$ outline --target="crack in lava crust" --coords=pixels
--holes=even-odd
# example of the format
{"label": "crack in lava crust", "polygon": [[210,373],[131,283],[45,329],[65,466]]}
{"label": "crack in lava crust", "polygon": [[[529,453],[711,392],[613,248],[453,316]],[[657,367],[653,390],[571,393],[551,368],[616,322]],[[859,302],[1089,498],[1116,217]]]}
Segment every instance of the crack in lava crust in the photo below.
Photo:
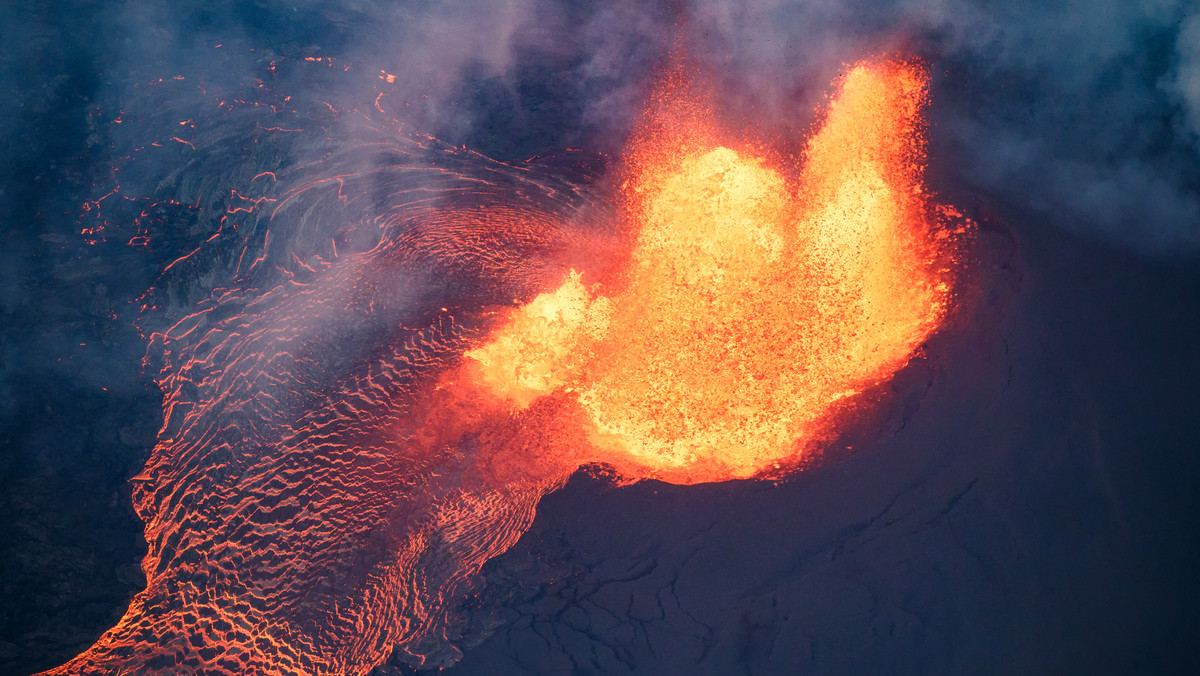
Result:
{"label": "crack in lava crust", "polygon": [[[560,190],[523,170],[487,169],[504,181],[452,180],[440,190],[454,199],[400,205],[386,220],[384,240],[369,252],[344,256],[311,280],[242,299],[232,296],[185,319],[154,341],[163,354],[164,423],[153,455],[135,481],[134,502],[146,525],[148,582],[119,623],[86,652],[50,673],[364,674],[394,654],[414,666],[452,663],[457,607],[483,563],[509,548],[530,525],[538,500],[585,463],[608,463],[628,481],[650,476],[686,483],[752,476],[792,462],[838,423],[837,406],[891,377],[942,323],[952,303],[956,242],[969,227],[951,208],[934,205],[921,184],[925,77],[918,67],[892,63],[851,69],[807,151],[804,168],[794,182],[759,158],[728,148],[696,116],[652,117],[629,156],[623,199],[630,243],[622,255],[612,225],[589,223],[580,208],[564,208]],[[322,182],[295,190],[276,210],[284,218],[291,200]],[[349,190],[346,176],[336,177],[339,199]]]}

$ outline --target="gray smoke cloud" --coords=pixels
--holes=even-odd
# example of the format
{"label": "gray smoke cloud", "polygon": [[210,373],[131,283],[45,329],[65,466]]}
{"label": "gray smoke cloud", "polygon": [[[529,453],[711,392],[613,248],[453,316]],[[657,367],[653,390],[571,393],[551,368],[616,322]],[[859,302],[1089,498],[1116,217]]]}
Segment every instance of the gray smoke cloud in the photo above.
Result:
{"label": "gray smoke cloud", "polygon": [[[685,44],[714,80],[727,115],[800,132],[808,127],[830,81],[848,63],[878,55],[914,53],[929,62],[934,79],[933,158],[943,172],[1004,208],[1146,256],[1187,259],[1200,253],[1200,13],[1181,0],[1142,2],[997,3],[984,0],[879,0],[872,2],[769,0],[697,0],[664,6],[627,0],[599,3],[522,0],[499,3],[453,3],[377,7],[380,41],[368,40],[356,56],[395,64],[414,100],[426,101],[422,119],[466,140],[493,135],[528,135],[535,126],[549,138],[587,139],[598,149],[615,153],[641,107],[648,80],[676,43]],[[533,79],[551,80],[556,88],[530,94]],[[548,101],[555,104],[559,118],[536,113]],[[499,123],[496,110],[510,110]]]}
{"label": "gray smoke cloud", "polygon": [[913,52],[929,61],[934,79],[933,160],[990,199],[1066,229],[1153,256],[1193,256],[1200,249],[1200,176],[1196,140],[1200,122],[1200,17],[1187,3],[1170,0],[1143,2],[1000,3],[975,1],[845,3],[769,0],[741,3],[701,0],[688,6],[690,40],[697,55],[725,77],[725,102],[734,107],[766,109],[773,118],[801,127],[820,91],[843,64],[882,53]]}
{"label": "gray smoke cloud", "polygon": [[[369,107],[372,84],[384,70],[395,79],[389,102],[414,128],[509,159],[559,143],[616,153],[640,107],[649,79],[676,43],[684,43],[714,78],[727,113],[799,132],[807,128],[826,87],[846,63],[879,55],[913,52],[929,61],[934,77],[933,160],[986,198],[1076,232],[1152,256],[1191,256],[1200,251],[1200,213],[1197,141],[1200,136],[1200,13],[1182,0],[1142,2],[997,3],[985,0],[877,0],[866,4],[831,0],[698,0],[670,3],[509,0],[505,2],[384,2],[361,0],[333,4],[308,1],[283,5],[119,3],[92,9],[97,15],[81,19],[79,49],[105,73],[100,93],[123,86],[122,78],[199,72],[216,81],[244,82],[263,77],[262,66],[270,57],[331,56],[355,67],[344,81],[345,96]],[[271,83],[280,91],[310,84],[302,81]],[[214,43],[233,54],[215,65]],[[32,35],[56,41],[42,25]],[[55,21],[71,30],[69,17]]]}
{"label": "gray smoke cloud", "polygon": [[[554,122],[587,130],[606,151],[616,149],[641,105],[647,79],[679,39],[717,80],[721,101],[732,113],[798,130],[806,128],[826,86],[846,63],[881,54],[914,53],[929,61],[934,77],[934,162],[989,200],[1069,230],[1150,256],[1189,257],[1200,251],[1200,180],[1197,135],[1200,130],[1200,14],[1179,0],[1144,2],[997,3],[980,0],[939,1],[891,0],[868,3],[779,0],[697,0],[667,8],[626,0],[598,4],[530,1],[476,5],[456,3],[392,13],[400,39],[389,58],[410,65],[440,111],[465,119],[458,129],[487,130],[491,122],[484,100],[464,114],[465,84],[479,84],[479,75],[510,95],[500,105],[520,104],[532,64],[550,62],[565,87],[553,96],[570,99],[577,114]],[[525,124],[546,122],[525,111]]]}
{"label": "gray smoke cloud", "polygon": [[[728,115],[803,133],[830,82],[846,63],[883,54],[914,53],[928,61],[934,77],[933,162],[986,200],[1070,230],[1149,256],[1190,257],[1200,252],[1200,13],[1184,0],[1137,2],[998,3],[990,0],[876,0],[864,4],[835,0],[684,0],[663,5],[632,0],[509,0],[502,2],[391,2],[355,0],[336,3],[83,3],[73,12],[49,13],[18,6],[3,12],[10,51],[0,81],[10,93],[2,126],[7,138],[27,133],[22,126],[62,100],[76,105],[75,118],[87,116],[86,105],[103,104],[110,114],[138,95],[128,85],[177,74],[231,86],[265,80],[277,91],[303,95],[313,84],[309,76],[267,75],[265,65],[276,58],[333,57],[352,67],[334,88],[347,104],[369,109],[384,72],[394,78],[385,102],[410,127],[509,161],[566,144],[616,154],[639,110],[649,81],[676,43],[685,44],[713,78]],[[103,147],[113,130],[93,128],[94,147]],[[83,100],[69,88],[86,79]]]}

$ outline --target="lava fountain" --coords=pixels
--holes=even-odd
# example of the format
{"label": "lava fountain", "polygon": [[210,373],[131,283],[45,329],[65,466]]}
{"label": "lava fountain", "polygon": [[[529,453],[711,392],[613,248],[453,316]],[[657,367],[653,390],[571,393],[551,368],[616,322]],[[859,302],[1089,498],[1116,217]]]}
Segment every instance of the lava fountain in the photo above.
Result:
{"label": "lava fountain", "polygon": [[478,363],[478,379],[519,407],[547,394],[575,397],[595,448],[590,460],[614,465],[624,476],[690,483],[745,478],[798,461],[806,450],[833,432],[838,405],[889,379],[947,316],[956,264],[949,238],[965,232],[950,221],[957,213],[931,204],[921,179],[924,166],[921,112],[928,88],[924,73],[910,64],[856,65],[844,78],[819,131],[808,141],[803,169],[793,183],[763,158],[724,147],[684,86],[669,81],[633,150],[624,197],[636,238],[627,268],[612,290],[584,285],[582,276],[573,272],[560,288],[519,309],[489,343],[466,354]]}
{"label": "lava fountain", "polygon": [[[563,191],[525,169],[495,166],[459,178],[439,166],[441,203],[425,192],[390,209],[380,245],[265,293],[240,298],[236,290],[154,339],[163,357],[164,424],[146,470],[134,479],[134,504],[146,524],[146,585],[116,626],[75,659],[47,673],[364,674],[390,658],[425,667],[450,664],[456,656],[457,609],[483,563],[510,548],[531,523],[538,500],[585,464],[606,463],[628,482],[649,477],[685,484],[780,474],[832,439],[947,319],[954,306],[962,244],[970,226],[954,209],[936,204],[922,183],[927,78],[917,65],[893,62],[856,65],[842,78],[797,172],[722,137],[679,73],[664,80],[625,159],[617,217],[599,224],[555,202]],[[336,176],[338,198],[345,202],[351,176]],[[289,196],[275,208],[275,220],[288,217]]]}

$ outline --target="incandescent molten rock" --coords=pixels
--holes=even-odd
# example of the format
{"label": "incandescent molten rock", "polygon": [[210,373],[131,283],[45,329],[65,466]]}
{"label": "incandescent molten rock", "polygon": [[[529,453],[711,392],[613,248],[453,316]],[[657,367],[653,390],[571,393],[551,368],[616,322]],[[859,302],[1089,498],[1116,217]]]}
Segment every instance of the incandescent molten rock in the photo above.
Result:
{"label": "incandescent molten rock", "polygon": [[[870,389],[888,380],[943,323],[953,303],[957,238],[965,232],[954,211],[934,204],[922,184],[924,76],[919,67],[893,63],[857,66],[846,76],[796,175],[721,140],[701,115],[672,114],[689,105],[667,86],[629,153],[618,219],[591,220],[562,187],[520,168],[488,166],[473,176],[430,167],[439,180],[395,195],[380,221],[382,240],[371,250],[346,255],[267,291],[230,290],[152,341],[161,357],[165,420],[152,456],[135,482],[134,501],[145,524],[147,589],[136,596],[124,617],[90,649],[51,673],[364,674],[393,655],[413,665],[437,665],[453,659],[458,608],[481,564],[509,548],[529,526],[538,500],[585,463],[607,463],[626,480],[653,477],[684,483],[749,477],[793,465],[839,427]],[[341,203],[388,200],[354,185],[385,186],[393,169],[381,166],[360,177],[342,174],[300,186],[274,208],[276,221],[301,213],[306,192],[333,185]],[[248,265],[270,265],[267,235],[263,255]]]}
{"label": "incandescent molten rock", "polygon": [[515,313],[510,324],[486,345],[467,353],[480,364],[481,380],[519,406],[551,393],[577,398],[595,448],[590,461],[613,464],[625,475],[686,483],[743,478],[796,462],[829,431],[835,406],[889,379],[945,320],[958,261],[949,237],[963,233],[952,212],[931,203],[923,186],[923,133],[920,112],[928,85],[921,70],[902,64],[858,65],[847,74],[821,128],[808,143],[803,169],[793,183],[763,160],[720,145],[703,118],[671,114],[633,150],[626,205],[637,234],[626,271],[612,289],[584,287],[578,275]]}

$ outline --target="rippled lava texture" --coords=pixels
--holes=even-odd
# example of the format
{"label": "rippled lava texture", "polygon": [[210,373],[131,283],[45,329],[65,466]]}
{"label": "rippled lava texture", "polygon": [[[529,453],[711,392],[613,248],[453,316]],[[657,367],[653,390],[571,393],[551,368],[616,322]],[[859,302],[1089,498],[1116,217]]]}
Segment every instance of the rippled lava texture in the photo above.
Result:
{"label": "rippled lava texture", "polygon": [[[304,264],[312,274],[261,293],[232,288],[151,341],[164,394],[164,423],[145,471],[133,479],[135,506],[145,523],[147,584],[119,623],[86,652],[50,673],[364,674],[394,653],[408,664],[430,666],[454,660],[458,609],[482,563],[508,549],[529,526],[539,499],[585,463],[607,463],[627,482],[650,477],[685,483],[757,476],[795,466],[870,398],[861,397],[906,364],[953,309],[957,248],[969,226],[951,209],[932,202],[922,184],[925,76],[917,66],[889,63],[854,67],[843,79],[796,172],[723,138],[679,82],[666,78],[625,161],[616,209],[591,209],[574,187],[535,167],[500,165],[463,151],[417,169],[400,159],[370,175],[333,175],[299,184],[273,208],[272,223],[295,217],[312,191],[335,189],[341,200],[378,200],[383,240],[370,251]],[[377,187],[407,175],[391,192]]]}

